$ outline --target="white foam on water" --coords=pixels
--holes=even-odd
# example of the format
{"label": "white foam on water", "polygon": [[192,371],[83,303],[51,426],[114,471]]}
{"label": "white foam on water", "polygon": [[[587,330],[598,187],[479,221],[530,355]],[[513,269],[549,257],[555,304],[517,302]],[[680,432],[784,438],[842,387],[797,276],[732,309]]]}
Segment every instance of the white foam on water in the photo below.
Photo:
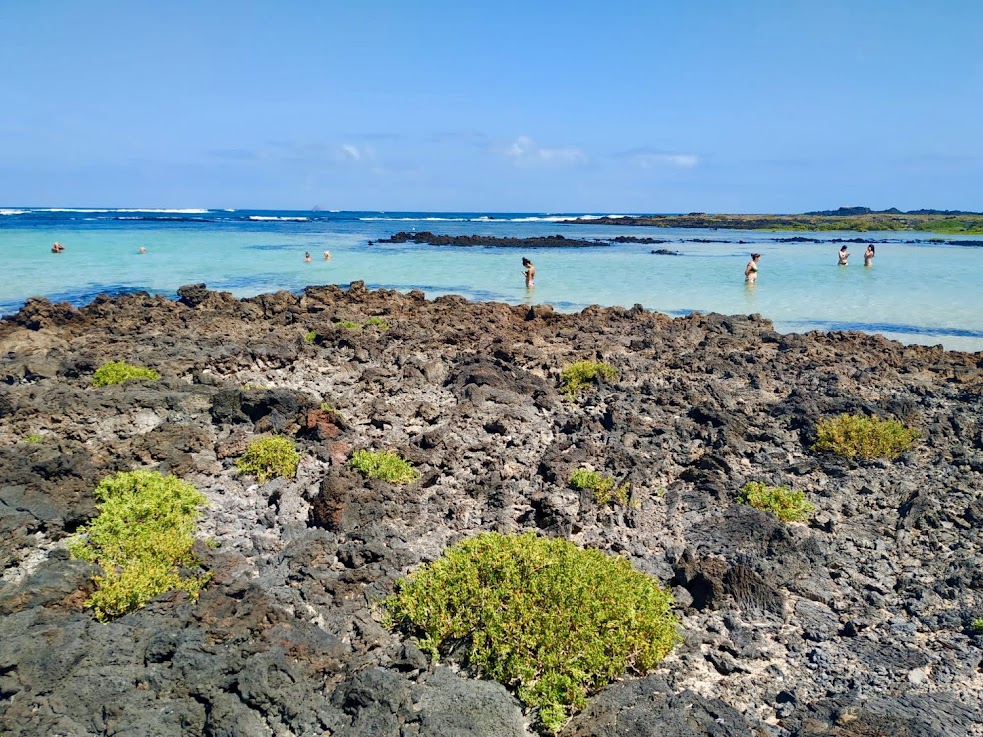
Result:
{"label": "white foam on water", "polygon": [[467,218],[428,217],[363,217],[358,220],[369,222],[374,221],[397,222],[468,222]]}
{"label": "white foam on water", "polygon": [[88,214],[99,213],[150,213],[161,214],[165,213],[172,214],[205,214],[209,212],[209,209],[191,208],[182,209],[164,208],[112,208],[108,209],[90,208],[32,208],[28,212],[61,213],[84,213]]}
{"label": "white foam on water", "polygon": [[26,210],[8,209],[0,209],[0,215],[16,215],[25,214],[29,211]]}
{"label": "white foam on water", "polygon": [[305,217],[283,216],[255,216],[248,216],[247,219],[253,221],[281,221],[304,222],[309,221],[309,218]]}

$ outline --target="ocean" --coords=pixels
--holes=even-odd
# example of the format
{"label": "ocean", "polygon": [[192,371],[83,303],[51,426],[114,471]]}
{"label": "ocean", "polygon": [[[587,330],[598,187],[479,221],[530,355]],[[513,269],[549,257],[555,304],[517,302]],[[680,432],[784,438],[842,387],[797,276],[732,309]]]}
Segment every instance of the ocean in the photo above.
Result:
{"label": "ocean", "polygon": [[[475,300],[550,304],[560,311],[577,311],[591,304],[631,306],[635,304],[677,317],[695,311],[734,314],[761,313],[781,332],[855,330],[881,334],[900,341],[971,351],[983,351],[983,236],[954,237],[925,233],[802,233],[659,228],[558,222],[584,213],[448,213],[0,207],[0,253],[5,271],[0,287],[0,315],[15,312],[32,295],[83,306],[100,293],[114,295],[143,290],[175,298],[178,286],[201,282],[240,297],[284,289],[298,291],[309,285],[346,285],[360,279],[370,288],[422,289],[429,298],[454,293]],[[377,244],[398,231],[427,231],[442,235],[525,237],[552,235],[604,241],[587,248],[538,249]],[[850,266],[836,266],[841,239],[873,240],[878,251],[872,269],[863,268],[863,243],[849,243]],[[752,251],[761,253],[758,284],[746,286],[742,272]],[[536,265],[536,287],[525,290],[521,257],[529,256]],[[659,244],[609,243],[617,236],[660,239]],[[54,240],[67,247],[61,255],[49,252]],[[821,242],[782,242],[790,238],[812,238]],[[653,254],[662,248],[681,255]]]}

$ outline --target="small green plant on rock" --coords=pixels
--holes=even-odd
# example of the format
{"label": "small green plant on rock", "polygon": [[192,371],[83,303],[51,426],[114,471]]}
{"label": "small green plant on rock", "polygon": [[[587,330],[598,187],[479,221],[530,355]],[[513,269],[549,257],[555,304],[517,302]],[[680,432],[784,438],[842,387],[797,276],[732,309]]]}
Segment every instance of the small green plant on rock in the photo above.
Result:
{"label": "small green plant on rock", "polygon": [[359,330],[363,327],[359,323],[345,320],[338,323],[341,327],[352,330]]}
{"label": "small green plant on rock", "polygon": [[370,326],[377,327],[381,331],[385,331],[389,329],[389,323],[382,317],[375,316],[367,319],[365,323],[366,327]]}
{"label": "small green plant on rock", "polygon": [[39,434],[31,434],[24,438],[24,442],[33,444],[41,442],[43,439],[43,435]]}
{"label": "small green plant on rock", "polygon": [[785,486],[774,486],[759,482],[748,482],[739,490],[738,501],[758,509],[771,512],[783,522],[804,521],[810,517],[815,508],[813,504],[806,500],[804,493]]}
{"label": "small green plant on rock", "polygon": [[284,436],[275,435],[255,439],[249,444],[246,451],[236,462],[236,466],[242,473],[255,475],[260,483],[264,483],[269,480],[276,477],[291,478],[295,476],[300,456],[292,440]]}
{"label": "small green plant on rock", "polygon": [[124,361],[109,361],[101,366],[95,371],[92,382],[94,387],[99,387],[118,384],[133,380],[145,379],[154,380],[160,379],[160,374],[152,369],[130,364]]}
{"label": "small green plant on rock", "polygon": [[834,418],[820,421],[816,427],[817,439],[811,449],[817,452],[830,452],[849,458],[857,457],[863,459],[886,458],[893,459],[915,446],[921,436],[918,430],[906,426],[894,419],[883,419],[861,415],[852,415],[844,413]]}
{"label": "small green plant on rock", "polygon": [[580,361],[565,367],[561,372],[562,391],[570,399],[576,398],[584,388],[596,382],[597,378],[608,379],[613,378],[618,373],[613,367],[606,363],[594,361]]}
{"label": "small green plant on rock", "polygon": [[185,590],[194,600],[208,579],[207,574],[190,574],[178,570],[195,568],[200,564],[192,552],[197,520],[206,498],[191,485],[173,476],[163,476],[157,472],[139,470],[120,473],[102,480],[96,488],[98,516],[79,530],[79,534],[70,545],[71,556],[100,565],[104,573],[93,578],[97,588],[85,605],[93,608],[97,619],[103,621],[142,608],[153,598],[168,591]]}
{"label": "small green plant on rock", "polygon": [[310,343],[314,343],[317,338],[317,332],[312,330],[305,334],[304,338],[305,342]]}
{"label": "small green plant on rock", "polygon": [[532,532],[521,535],[481,534],[447,549],[443,556],[398,583],[396,593],[384,602],[389,626],[405,626],[420,636],[420,646],[436,658],[467,642],[467,661],[474,669],[517,691],[519,697],[529,708],[536,708],[544,728],[556,733],[571,713],[584,707],[587,697],[628,673],[645,674],[661,661],[679,640],[672,596],[654,578],[633,569],[628,560],[592,549],[582,549],[564,539],[539,537]]}
{"label": "small green plant on rock", "polygon": [[971,630],[974,634],[983,635],[983,617],[977,617],[971,622],[970,627]]}
{"label": "small green plant on rock", "polygon": [[374,451],[362,449],[354,452],[347,465],[368,478],[380,479],[393,484],[406,484],[411,483],[419,479],[420,475],[410,463],[394,452],[388,451]]}
{"label": "small green plant on rock", "polygon": [[604,505],[610,502],[616,502],[627,506],[630,487],[627,483],[616,487],[614,479],[591,470],[585,469],[577,469],[572,472],[569,482],[572,487],[579,490],[587,490],[592,492],[598,504]]}

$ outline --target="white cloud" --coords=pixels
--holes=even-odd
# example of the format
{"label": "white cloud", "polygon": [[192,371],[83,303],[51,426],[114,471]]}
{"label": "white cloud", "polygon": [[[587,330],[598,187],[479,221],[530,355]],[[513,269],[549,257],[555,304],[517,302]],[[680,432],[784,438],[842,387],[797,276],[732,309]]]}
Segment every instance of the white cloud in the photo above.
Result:
{"label": "white cloud", "polygon": [[355,145],[346,143],[341,146],[341,150],[344,157],[354,161],[358,161],[362,159],[363,154]]}
{"label": "white cloud", "polygon": [[578,163],[584,161],[586,157],[583,151],[576,147],[552,148],[541,146],[528,136],[518,136],[505,150],[506,155],[518,164],[553,164],[566,165]]}
{"label": "white cloud", "polygon": [[644,169],[654,169],[665,168],[688,169],[696,167],[699,163],[699,156],[689,153],[642,151],[629,152],[630,159],[638,166]]}

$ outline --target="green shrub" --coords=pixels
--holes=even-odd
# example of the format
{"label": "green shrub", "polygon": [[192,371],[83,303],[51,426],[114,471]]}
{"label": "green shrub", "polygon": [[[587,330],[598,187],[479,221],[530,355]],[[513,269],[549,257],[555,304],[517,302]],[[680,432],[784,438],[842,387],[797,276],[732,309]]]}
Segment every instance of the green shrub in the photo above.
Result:
{"label": "green shrub", "polygon": [[598,377],[605,379],[613,378],[617,373],[615,369],[607,363],[592,361],[580,361],[565,367],[561,373],[562,392],[569,398],[574,399],[586,387],[595,382]]}
{"label": "green shrub", "polygon": [[98,368],[93,377],[93,387],[99,387],[123,383],[132,380],[146,379],[155,380],[160,379],[160,374],[155,370],[130,364],[123,361],[109,361]]}
{"label": "green shrub", "polygon": [[365,327],[372,326],[379,328],[379,330],[384,331],[388,330],[390,326],[384,318],[375,316],[377,317],[369,317],[365,323]]}
{"label": "green shrub", "polygon": [[359,330],[363,327],[359,323],[345,320],[338,323],[341,326],[347,329],[355,330]]}
{"label": "green shrub", "polygon": [[242,473],[255,475],[260,483],[264,483],[269,480],[276,477],[291,478],[295,476],[300,456],[292,440],[283,436],[274,435],[255,439],[249,444],[246,451],[236,462],[236,466]]}
{"label": "green shrub", "polygon": [[312,330],[305,334],[304,339],[307,343],[315,343],[317,336],[317,332]]}
{"label": "green shrub", "polygon": [[43,435],[39,434],[32,434],[24,438],[24,442],[29,443],[40,443],[43,439]]}
{"label": "green shrub", "polygon": [[569,482],[572,487],[579,490],[588,490],[592,492],[597,503],[603,505],[613,501],[624,505],[628,504],[629,485],[616,486],[613,478],[601,474],[587,469],[577,469],[572,472]]}
{"label": "green shrub", "polygon": [[885,458],[895,458],[915,445],[920,438],[920,432],[893,419],[883,420],[879,418],[860,415],[842,414],[835,418],[819,421],[816,429],[817,439],[811,449],[817,452],[830,452],[849,458],[858,457],[862,459]]}
{"label": "green shrub", "polygon": [[983,634],[983,617],[978,617],[973,620],[970,625],[971,631],[975,634]]}
{"label": "green shrub", "polygon": [[748,482],[739,490],[738,501],[758,509],[771,512],[783,522],[804,521],[810,517],[815,508],[813,504],[806,500],[804,493],[785,486],[773,486],[760,482]]}
{"label": "green shrub", "polygon": [[436,657],[466,642],[468,663],[479,672],[517,690],[519,698],[530,708],[539,708],[539,719],[548,730],[557,732],[572,711],[583,708],[588,696],[629,672],[643,674],[653,668],[678,642],[672,596],[652,577],[634,570],[626,559],[579,547],[563,539],[540,538],[531,532],[517,537],[485,532],[447,549],[442,557],[397,584],[397,592],[385,601],[388,626],[404,625],[421,636],[420,646]]}
{"label": "green shrub", "polygon": [[198,567],[199,562],[192,552],[199,510],[205,503],[205,497],[191,485],[173,476],[163,476],[157,472],[139,470],[120,473],[102,480],[95,490],[99,515],[81,529],[70,546],[71,556],[98,564],[105,573],[94,577],[96,590],[86,604],[94,609],[96,618],[101,621],[139,609],[160,594],[174,590],[185,590],[194,600],[209,576],[181,574],[178,569]]}
{"label": "green shrub", "polygon": [[393,484],[405,484],[415,482],[420,476],[410,463],[392,451],[372,451],[363,449],[354,452],[347,464],[367,478],[380,479]]}

